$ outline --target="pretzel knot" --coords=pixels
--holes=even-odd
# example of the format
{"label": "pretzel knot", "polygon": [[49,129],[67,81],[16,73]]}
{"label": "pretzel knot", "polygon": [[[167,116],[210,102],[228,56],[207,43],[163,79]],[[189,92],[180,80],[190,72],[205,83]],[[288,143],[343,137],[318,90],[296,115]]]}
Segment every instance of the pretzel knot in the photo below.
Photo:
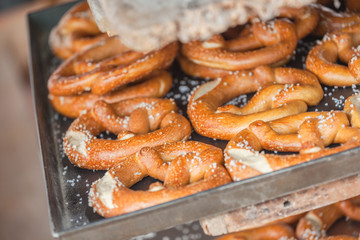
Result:
{"label": "pretzel knot", "polygon": [[[67,131],[64,140],[64,150],[70,161],[75,165],[82,168],[102,170],[100,169],[107,169],[123,158],[138,151],[142,148],[147,146],[151,147],[170,142],[174,142],[187,139],[191,133],[191,127],[189,122],[182,115],[173,112],[177,109],[174,102],[168,99],[146,98],[128,99],[111,105],[101,101],[96,102],[92,109],[81,115],[73,122]],[[117,140],[101,139],[95,137],[106,130],[119,136]]]}
{"label": "pretzel knot", "polygon": [[86,91],[90,91],[95,94],[105,94],[121,86],[138,81],[150,74],[156,70],[167,68],[171,64],[175,57],[177,52],[177,43],[175,42],[168,45],[161,49],[146,54],[132,51],[122,44],[118,38],[114,37],[106,39],[75,55],[64,62],[58,67],[50,77],[48,81],[48,89],[51,94],[56,95],[75,95]]}
{"label": "pretzel knot", "polygon": [[99,95],[93,94],[89,92],[84,93],[75,95],[64,96],[60,96],[49,94],[49,99],[54,109],[61,114],[71,118],[76,118],[83,112],[90,108],[94,105],[96,101],[101,100],[105,101],[107,103],[113,103],[128,99],[140,97],[161,97],[165,96],[167,92],[171,89],[172,85],[172,79],[171,74],[163,70],[159,70],[146,77],[140,82],[132,85],[128,85],[104,95]]}
{"label": "pretzel knot", "polygon": [[329,240],[354,240],[359,239],[354,237],[346,236],[327,236],[326,232],[338,219],[344,216],[348,217],[351,219],[359,221],[360,217],[360,207],[358,204],[359,196],[353,198],[338,202],[334,204],[310,211],[303,217],[299,221],[296,228],[296,235],[299,239],[310,240],[316,239]]}
{"label": "pretzel knot", "polygon": [[[197,64],[209,67],[229,70],[233,71],[245,69],[250,69],[260,65],[275,64],[273,63],[284,62],[284,59],[289,59],[292,55],[297,45],[297,36],[293,24],[284,20],[276,20],[268,23],[258,22],[253,24],[251,29],[252,35],[249,37],[257,39],[263,48],[257,49],[252,49],[246,45],[237,44],[244,47],[235,50],[232,46],[228,47],[224,39],[219,34],[204,42],[198,41],[193,41],[183,45],[181,50],[183,55],[193,62]],[[248,42],[248,37],[247,40],[241,42]]]}
{"label": "pretzel knot", "polygon": [[[354,84],[358,84],[360,81],[360,63],[358,59],[358,51],[357,47],[360,43],[360,24],[356,24],[324,37],[325,38],[321,42],[312,48],[307,57],[306,62],[306,69],[314,73],[323,84],[333,86],[350,86]],[[349,66],[344,66],[336,63],[340,60]]]}
{"label": "pretzel knot", "polygon": [[[317,79],[314,75],[307,71],[289,68],[279,68],[271,69],[270,67],[262,66],[252,71],[243,71],[236,75],[229,76],[206,83],[197,88],[190,97],[187,111],[192,124],[195,130],[200,134],[208,137],[220,139],[229,140],[255,120],[261,120],[268,121],[306,111],[308,106],[317,105],[323,96],[323,91]],[[260,89],[244,107],[237,107],[233,105],[219,106],[240,95],[254,92]]]}
{"label": "pretzel knot", "polygon": [[[308,112],[286,117],[269,122],[256,121],[249,125],[248,129],[242,131],[227,144],[225,151],[225,165],[234,181],[238,181],[247,178],[281,169],[287,167],[307,161],[350,149],[360,145],[360,129],[356,127],[350,127],[348,119],[345,113],[333,111],[331,112]],[[285,152],[299,152],[299,154],[291,154],[281,155],[261,153],[263,149],[272,151]],[[332,144],[343,144],[339,146],[331,148],[324,148]]]}
{"label": "pretzel knot", "polygon": [[62,59],[66,59],[70,57],[76,53],[86,48],[107,37],[107,33],[102,33],[98,28],[92,14],[86,1],[77,4],[68,11],[65,14],[61,19],[57,26],[56,26],[51,30],[49,38],[49,44],[51,49],[54,54]]}
{"label": "pretzel knot", "polygon": [[[231,182],[230,177],[222,165],[223,161],[223,155],[221,149],[200,142],[186,141],[167,144],[153,148],[147,147],[141,149],[138,153],[134,154],[115,165],[99,180],[93,183],[89,195],[89,201],[96,212],[105,217],[109,217],[126,213],[159,204],[212,188]],[[135,191],[128,188],[141,180],[146,176],[150,176],[163,182],[163,184],[159,182],[153,183],[147,191]]]}
{"label": "pretzel knot", "polygon": [[265,239],[269,240],[288,239],[294,239],[295,234],[294,233],[293,229],[289,226],[284,224],[273,224],[275,225],[270,225],[252,229],[242,231],[229,234],[226,235],[218,238],[215,240],[254,240]]}

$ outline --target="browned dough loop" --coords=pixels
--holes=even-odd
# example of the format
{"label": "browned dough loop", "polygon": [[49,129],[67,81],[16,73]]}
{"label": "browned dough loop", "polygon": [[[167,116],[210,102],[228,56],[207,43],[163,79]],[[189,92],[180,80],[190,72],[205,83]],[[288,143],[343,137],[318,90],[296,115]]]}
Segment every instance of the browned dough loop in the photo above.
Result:
{"label": "browned dough loop", "polygon": [[98,43],[75,55],[64,62],[53,72],[48,81],[48,88],[50,93],[54,95],[75,95],[86,91],[90,91],[94,94],[105,94],[119,87],[138,81],[147,76],[156,70],[167,68],[173,61],[177,53],[177,42],[172,43],[159,50],[144,54],[142,53],[131,51],[120,42],[119,38],[112,37]]}
{"label": "browned dough loop", "polygon": [[207,79],[221,78],[230,75],[236,74],[236,71],[232,71],[223,69],[207,67],[193,62],[182,55],[180,53],[177,58],[177,59],[180,64],[182,70],[187,74],[191,76],[196,77]]}
{"label": "browned dough loop", "polygon": [[128,85],[104,95],[98,95],[87,92],[81,94],[61,96],[49,94],[49,99],[54,109],[61,114],[70,118],[74,118],[78,117],[81,113],[92,107],[96,101],[101,100],[105,101],[107,103],[113,103],[128,99],[140,97],[161,97],[165,96],[167,92],[171,89],[172,85],[172,79],[171,74],[163,70],[159,70],[144,78],[144,80],[138,83],[132,85]]}

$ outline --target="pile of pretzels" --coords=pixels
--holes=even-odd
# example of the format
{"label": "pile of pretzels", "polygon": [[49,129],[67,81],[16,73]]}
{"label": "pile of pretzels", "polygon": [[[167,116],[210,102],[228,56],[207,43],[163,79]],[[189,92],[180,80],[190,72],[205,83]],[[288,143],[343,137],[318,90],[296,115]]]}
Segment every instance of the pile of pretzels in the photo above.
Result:
{"label": "pile of pretzels", "polygon": [[[254,17],[246,25],[234,27],[205,41],[193,41],[186,43],[173,42],[160,49],[144,53],[134,51],[125,46],[117,37],[109,37],[98,29],[86,1],[77,4],[67,12],[51,32],[49,42],[52,52],[63,61],[51,75],[48,81],[49,100],[56,111],[74,120],[68,129],[63,140],[64,151],[70,161],[77,167],[93,170],[107,170],[104,176],[92,184],[89,194],[89,203],[97,213],[105,217],[110,217],[131,212],[229,183],[273,171],[360,146],[360,95],[354,94],[348,97],[342,111],[308,111],[309,107],[317,106],[324,97],[324,86],[353,87],[360,83],[360,12],[360,2],[347,0],[345,11],[340,13],[326,6],[325,1],[298,9],[288,7],[279,9],[279,16],[266,22]],[[187,113],[180,114],[174,99],[164,98],[174,85],[169,67],[177,63],[188,77],[202,79],[206,82],[192,89],[187,104]],[[295,59],[298,43],[304,39],[319,39],[307,55],[304,69],[283,66]],[[190,140],[193,130],[204,137],[228,141],[224,150],[203,142]],[[131,190],[132,186],[147,176],[160,180],[151,185],[147,191]],[[254,94],[243,107],[225,103],[244,94]],[[117,136],[110,139],[100,137],[104,131]]]}

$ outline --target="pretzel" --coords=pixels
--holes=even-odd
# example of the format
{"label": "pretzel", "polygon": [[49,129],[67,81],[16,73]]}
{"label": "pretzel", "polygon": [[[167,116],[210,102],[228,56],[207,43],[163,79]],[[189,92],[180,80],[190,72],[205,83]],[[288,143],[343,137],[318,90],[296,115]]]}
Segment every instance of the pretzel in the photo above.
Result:
{"label": "pretzel", "polygon": [[105,94],[121,86],[138,81],[150,74],[154,71],[159,69],[163,69],[169,66],[174,59],[177,52],[177,42],[172,43],[159,50],[145,54],[137,52],[131,51],[121,43],[118,37],[112,37],[98,43],[68,59],[59,66],[50,77],[48,81],[48,88],[50,93],[54,95],[72,95],[81,93],[86,91],[90,91],[94,94]]}
{"label": "pretzel", "polygon": [[[153,148],[147,147],[141,149],[138,153],[134,154],[115,165],[99,180],[93,183],[89,195],[89,202],[96,212],[105,217],[110,217],[134,211],[162,203],[193,194],[231,182],[230,177],[222,165],[223,161],[223,155],[221,149],[200,142],[189,141],[167,144]],[[132,185],[138,182],[146,176],[150,176],[163,182],[163,185],[159,182],[152,184],[148,190],[142,191],[137,191],[129,189]]]}
{"label": "pretzel", "polygon": [[284,20],[275,20],[267,23],[259,22],[253,23],[251,30],[255,38],[261,43],[264,48],[242,52],[229,50],[226,46],[226,42],[219,34],[204,42],[198,41],[193,41],[182,45],[182,54],[190,60],[198,64],[209,67],[235,71],[245,69],[250,69],[260,65],[277,63],[292,56],[292,54],[297,45],[297,36],[293,24]]}
{"label": "pretzel", "polygon": [[[307,57],[306,62],[306,69],[317,75],[322,84],[333,86],[350,86],[354,84],[358,84],[360,80],[359,76],[356,75],[360,64],[354,57],[355,51],[353,47],[356,47],[360,42],[360,24],[356,24],[352,26],[342,30],[329,36],[324,37],[323,41],[312,48]],[[337,64],[338,59],[346,63],[348,63],[349,67]],[[351,68],[352,72],[348,69]],[[355,75],[351,73],[355,73]]]}
{"label": "pretzel", "polygon": [[[350,127],[348,119],[345,113],[341,112],[332,111],[330,112],[308,112],[286,117],[265,123],[261,120],[251,123],[248,128],[240,132],[227,145],[225,151],[225,165],[234,181],[238,181],[247,178],[274,171],[325,156],[333,154],[356,147],[360,145],[360,129],[356,127]],[[263,149],[272,151],[283,152],[299,152],[299,154],[287,154],[281,155],[266,153],[260,153]],[[342,145],[331,148],[325,148],[333,143]]]}
{"label": "pretzel", "polygon": [[56,56],[62,59],[66,59],[70,57],[74,54],[86,48],[103,39],[107,38],[107,34],[103,33],[99,30],[86,1],[85,2],[81,2],[72,7],[69,11],[67,11],[60,21],[51,31],[49,37],[49,44],[52,51]]}
{"label": "pretzel", "polygon": [[350,12],[344,12],[340,13],[336,12],[329,8],[318,4],[311,5],[314,7],[318,10],[320,18],[317,26],[313,32],[314,35],[319,36],[324,36],[325,34],[333,32],[341,29],[347,26],[355,24],[360,22],[360,16],[358,13]]}
{"label": "pretzel", "polygon": [[[185,140],[191,135],[191,127],[188,121],[182,116],[173,112],[176,108],[175,102],[167,99],[145,98],[128,99],[111,105],[101,101],[96,102],[92,109],[81,115],[73,122],[67,131],[63,143],[65,152],[71,162],[75,165],[82,168],[101,170],[108,169],[123,158],[138,151],[142,148],[148,146],[155,146],[170,142]],[[113,140],[100,139],[95,136],[97,136],[105,130],[118,135],[118,140]]]}
{"label": "pretzel", "polygon": [[296,235],[299,239],[310,240],[316,239],[329,240],[354,240],[359,239],[354,237],[346,236],[327,236],[326,231],[339,219],[344,216],[348,217],[351,219],[359,221],[360,219],[360,207],[356,204],[359,200],[359,196],[353,198],[338,202],[334,204],[318,209],[313,210],[309,212],[302,218],[300,220],[296,228]]}
{"label": "pretzel", "polygon": [[350,120],[352,126],[356,127],[360,127],[360,114],[359,116],[360,110],[360,95],[355,94],[357,95],[353,95],[347,98],[344,105],[344,111],[348,116]]}
{"label": "pretzel", "polygon": [[165,71],[161,70],[155,72],[149,76],[145,78],[143,82],[138,83],[134,85],[130,85],[105,95],[99,95],[88,93],[84,93],[77,95],[64,96],[60,96],[49,94],[49,99],[52,105],[56,111],[67,117],[72,118],[76,118],[83,112],[87,109],[91,108],[97,100],[102,100],[108,103],[113,103],[124,100],[132,98],[141,97],[162,97],[169,91],[172,86],[172,78],[170,74]]}
{"label": "pretzel", "polygon": [[[343,214],[334,204],[332,205],[326,206],[322,208],[313,210],[309,212],[302,218],[299,221],[296,228],[296,235],[299,239],[306,240],[310,240],[326,238],[326,232],[335,222],[337,220],[343,216]],[[334,239],[339,239],[338,237]]]}
{"label": "pretzel", "polygon": [[336,205],[342,212],[345,216],[351,219],[358,221],[360,221],[360,206],[359,204],[360,196],[358,196],[353,198],[338,202]]}
{"label": "pretzel", "polygon": [[[252,71],[243,71],[236,75],[229,76],[205,83],[196,89],[189,98],[189,103],[187,109],[188,115],[195,130],[201,135],[213,138],[228,140],[232,139],[235,135],[243,129],[247,128],[250,123],[256,120],[260,120],[268,121],[290,115],[296,114],[307,110],[307,105],[311,106],[317,105],[323,96],[323,91],[316,77],[312,74],[304,70],[289,68],[277,68],[273,69],[266,66],[261,66]],[[233,105],[219,106],[242,94],[254,92],[261,88],[248,103],[245,107],[239,108]]]}
{"label": "pretzel", "polygon": [[275,224],[252,229],[246,230],[229,234],[226,235],[218,238],[215,240],[260,240],[264,239],[269,240],[288,239],[292,239],[295,235],[294,236],[294,232],[290,226],[283,224]]}

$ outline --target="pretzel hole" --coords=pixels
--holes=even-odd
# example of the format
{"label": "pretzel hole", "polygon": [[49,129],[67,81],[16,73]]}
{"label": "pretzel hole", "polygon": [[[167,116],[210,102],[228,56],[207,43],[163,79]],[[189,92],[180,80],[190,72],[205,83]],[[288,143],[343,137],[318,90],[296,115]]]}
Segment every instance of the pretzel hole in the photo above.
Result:
{"label": "pretzel hole", "polygon": [[108,131],[103,131],[105,132],[101,132],[97,137],[101,138],[102,139],[116,140],[117,139],[117,135],[114,134]]}
{"label": "pretzel hole", "polygon": [[149,176],[148,176],[144,178],[143,179],[132,186],[131,187],[130,189],[135,190],[140,190],[145,191],[149,189],[150,185],[156,183],[156,182],[163,183],[162,181],[155,179]]}

